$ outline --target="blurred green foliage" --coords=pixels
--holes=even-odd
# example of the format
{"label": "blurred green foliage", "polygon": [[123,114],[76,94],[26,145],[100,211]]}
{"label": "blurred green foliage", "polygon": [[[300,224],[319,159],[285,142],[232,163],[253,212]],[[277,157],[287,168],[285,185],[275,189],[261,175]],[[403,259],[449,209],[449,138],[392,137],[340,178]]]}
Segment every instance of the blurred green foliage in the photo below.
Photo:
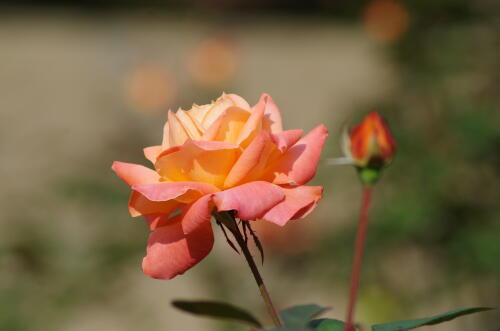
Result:
{"label": "blurred green foliage", "polygon": [[[381,281],[376,272],[397,251],[413,246],[433,258],[443,274],[438,283],[422,270],[420,276],[431,285],[417,295],[412,291],[390,293],[404,303],[406,312],[411,307],[424,306],[446,287],[449,291],[465,282],[479,286],[482,281],[500,278],[500,214],[498,208],[500,197],[500,165],[499,161],[500,131],[500,95],[498,91],[499,57],[494,55],[500,50],[496,31],[500,29],[498,7],[484,1],[477,2],[459,1],[408,2],[412,15],[412,25],[406,36],[391,48],[392,55],[403,74],[399,87],[389,100],[380,100],[379,108],[391,124],[398,146],[397,157],[376,189],[380,195],[376,199],[368,241],[365,269],[365,290]],[[342,232],[331,233],[318,243],[318,247],[306,260],[312,259],[316,252],[322,252],[323,261],[329,258],[341,266],[349,266],[349,251],[353,241],[354,226]],[[483,291],[479,297],[490,302],[498,302],[500,295],[496,287],[491,292]],[[493,320],[483,325],[485,330],[493,329]],[[349,269],[340,268],[345,272],[343,278],[347,280]],[[391,284],[385,284],[385,290],[390,292]],[[337,177],[333,177],[330,184],[334,187]]]}

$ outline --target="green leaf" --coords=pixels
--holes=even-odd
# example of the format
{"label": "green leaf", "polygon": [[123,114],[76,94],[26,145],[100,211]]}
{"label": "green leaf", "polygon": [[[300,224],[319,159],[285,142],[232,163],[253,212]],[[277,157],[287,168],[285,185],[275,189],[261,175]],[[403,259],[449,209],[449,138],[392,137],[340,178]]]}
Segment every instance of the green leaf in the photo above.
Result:
{"label": "green leaf", "polygon": [[285,326],[290,327],[302,327],[306,326],[311,319],[319,315],[330,308],[320,306],[315,304],[309,304],[307,305],[301,305],[292,307],[281,311],[279,314],[281,317]]}
{"label": "green leaf", "polygon": [[242,309],[229,304],[212,301],[194,301],[176,300],[172,302],[173,306],[179,309],[196,315],[200,315],[220,319],[229,319],[245,323],[259,328],[262,327],[261,323],[249,313]]}
{"label": "green leaf", "polygon": [[408,330],[416,328],[427,325],[432,325],[448,321],[461,316],[478,312],[490,310],[495,308],[479,307],[469,308],[453,310],[445,313],[427,318],[416,319],[412,320],[400,321],[387,323],[374,325],[372,327],[372,331],[399,331]]}
{"label": "green leaf", "polygon": [[312,320],[308,325],[315,331],[343,331],[345,324],[341,320],[325,318],[323,319]]}
{"label": "green leaf", "polygon": [[342,321],[334,319],[324,318],[322,319],[318,319],[310,321],[307,325],[295,326],[286,326],[275,328],[265,329],[265,331],[343,331],[345,325]]}

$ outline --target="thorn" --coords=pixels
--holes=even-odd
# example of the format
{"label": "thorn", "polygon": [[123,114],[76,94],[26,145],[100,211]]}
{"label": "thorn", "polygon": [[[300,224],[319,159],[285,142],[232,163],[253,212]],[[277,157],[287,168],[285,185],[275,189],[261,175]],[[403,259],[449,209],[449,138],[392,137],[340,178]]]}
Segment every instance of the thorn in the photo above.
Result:
{"label": "thorn", "polygon": [[231,248],[237,252],[239,255],[240,253],[239,251],[234,244],[229,238],[227,233],[222,223],[218,221],[216,221],[217,223],[220,227],[225,237],[227,242]]}
{"label": "thorn", "polygon": [[262,265],[264,264],[264,252],[263,247],[258,237],[251,227],[249,222],[247,222],[247,226],[253,238],[254,242],[260,253],[261,257]]}
{"label": "thorn", "polygon": [[248,225],[246,221],[244,222],[242,222],[242,227],[243,231],[244,239],[245,244],[247,244],[248,240]]}

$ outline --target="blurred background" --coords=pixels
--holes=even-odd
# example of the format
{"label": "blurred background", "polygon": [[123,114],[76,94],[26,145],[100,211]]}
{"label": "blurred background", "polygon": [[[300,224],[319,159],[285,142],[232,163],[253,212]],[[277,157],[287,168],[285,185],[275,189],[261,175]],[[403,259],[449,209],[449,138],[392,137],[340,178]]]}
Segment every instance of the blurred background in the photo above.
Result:
{"label": "blurred background", "polygon": [[[126,208],[129,190],[109,169],[113,160],[147,164],[141,148],[160,143],[166,110],[207,103],[225,91],[240,94],[253,105],[263,91],[270,94],[281,109],[286,127],[310,129],[322,122],[331,130],[322,158],[340,156],[339,139],[343,127],[358,120],[367,112],[376,108],[386,117],[398,144],[398,154],[375,191],[357,318],[367,324],[392,320],[423,317],[465,306],[498,306],[500,295],[500,92],[500,2],[493,0],[368,0],[364,1],[188,0],[4,1],[0,5],[0,170],[2,186],[0,193],[0,331],[166,330],[245,330],[238,325],[195,318],[173,309],[169,302],[174,298],[223,300],[249,309],[263,319],[267,319],[259,294],[242,258],[230,250],[218,230],[214,252],[194,269],[170,281],[156,281],[143,275],[140,266],[149,230],[142,220],[130,218]],[[262,272],[278,307],[312,302],[333,307],[326,316],[344,318],[360,192],[355,172],[351,167],[334,167],[321,163],[314,183],[326,186],[325,197],[313,215],[282,228],[261,223],[257,231],[265,245],[266,259]],[[427,330],[500,330],[499,311],[465,317]]]}

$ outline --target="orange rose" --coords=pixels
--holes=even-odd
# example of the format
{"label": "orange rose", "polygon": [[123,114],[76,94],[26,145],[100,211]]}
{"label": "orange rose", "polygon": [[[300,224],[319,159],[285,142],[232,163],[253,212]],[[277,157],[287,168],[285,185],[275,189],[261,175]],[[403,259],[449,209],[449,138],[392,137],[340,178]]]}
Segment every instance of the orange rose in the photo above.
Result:
{"label": "orange rose", "polygon": [[140,165],[118,162],[114,162],[112,168],[132,189],[129,204],[129,210],[132,216],[145,216],[152,231],[148,241],[147,254],[143,261],[143,270],[149,276],[161,279],[170,279],[184,272],[199,262],[211,251],[214,241],[210,220],[212,210],[223,211],[235,210],[237,218],[245,220],[261,219],[283,226],[290,220],[302,218],[312,211],[322,196],[322,186],[304,186],[315,174],[322,147],[327,136],[327,129],[321,124],[301,139],[302,130],[282,130],[281,116],[278,109],[270,97],[264,94],[253,108],[242,98],[233,94],[224,94],[216,101],[207,105],[199,106],[195,105],[188,111],[168,112],[168,120],[165,125],[162,145],[144,148],[145,155],[154,165],[155,171]]}

